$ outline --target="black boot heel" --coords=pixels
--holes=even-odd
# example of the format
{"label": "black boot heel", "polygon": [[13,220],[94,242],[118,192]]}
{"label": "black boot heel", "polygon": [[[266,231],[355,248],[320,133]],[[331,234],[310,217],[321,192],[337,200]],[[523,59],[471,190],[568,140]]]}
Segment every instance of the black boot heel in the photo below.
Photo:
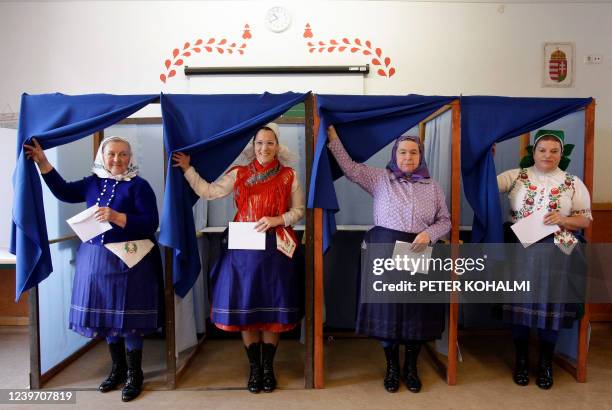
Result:
{"label": "black boot heel", "polygon": [[277,346],[273,344],[263,343],[262,346],[262,364],[263,370],[262,385],[263,391],[267,393],[275,390],[277,383],[274,372],[273,367],[273,363],[276,350]]}
{"label": "black boot heel", "polygon": [[122,401],[127,402],[132,400],[139,396],[142,390],[143,382],[144,378],[142,368],[142,350],[138,349],[127,352],[127,366],[128,366],[126,383],[122,391]]}
{"label": "black boot heel", "polygon": [[529,383],[529,356],[528,352],[529,348],[529,343],[528,339],[514,339],[515,347],[515,353],[516,357],[515,366],[513,374],[513,379],[516,384],[522,386],[527,386]]}
{"label": "black boot heel", "polygon": [[261,354],[261,343],[257,342],[258,343],[253,343],[246,347],[245,348],[248,358],[250,366],[250,371],[249,378],[247,383],[247,387],[250,393],[259,393],[262,389],[262,385]]}
{"label": "black boot heel", "polygon": [[397,392],[399,388],[400,382],[399,344],[394,344],[394,345],[386,347],[384,349],[386,360],[387,367],[385,377],[383,381],[384,386],[387,391],[391,393]]}
{"label": "black boot heel", "polygon": [[552,362],[555,348],[555,344],[548,342],[540,342],[540,354],[539,361],[538,372],[536,380],[536,385],[542,389],[549,390],[553,385],[553,375]]}
{"label": "black boot heel", "polygon": [[406,344],[405,349],[405,360],[403,374],[404,382],[410,392],[417,393],[421,390],[422,384],[418,375],[417,368],[417,362],[421,347],[421,342],[414,341]]}
{"label": "black boot heel", "polygon": [[125,382],[127,375],[127,367],[124,338],[120,342],[108,344],[109,349],[112,360],[112,365],[110,374],[99,386],[98,390],[101,392],[107,392],[116,389],[121,384]]}

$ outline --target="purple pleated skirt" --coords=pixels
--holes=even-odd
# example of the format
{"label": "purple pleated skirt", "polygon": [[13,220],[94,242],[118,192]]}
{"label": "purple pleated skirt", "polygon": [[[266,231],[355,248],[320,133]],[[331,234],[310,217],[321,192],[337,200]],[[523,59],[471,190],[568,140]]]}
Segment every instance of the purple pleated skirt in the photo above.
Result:
{"label": "purple pleated skirt", "polygon": [[[423,303],[359,303],[358,307],[356,329],[356,333],[376,338],[402,341],[415,340],[426,341],[440,338],[445,326],[445,304]],[[416,236],[415,234],[398,231],[378,226],[375,226],[365,234],[364,240],[366,244],[389,244],[389,258],[392,254],[394,245],[396,241],[412,242]],[[368,273],[362,271],[362,275]]]}
{"label": "purple pleated skirt", "polygon": [[277,250],[275,233],[266,233],[266,250],[227,250],[227,231],[222,243],[222,254],[210,273],[212,310],[211,308],[211,318],[214,323],[230,326],[240,326],[271,323],[284,324],[294,324],[303,318],[303,304],[304,284],[302,272],[296,261],[300,259],[299,247],[291,259]]}
{"label": "purple pleated skirt", "polygon": [[159,314],[159,279],[161,275],[161,256],[157,245],[137,264],[130,268],[119,258],[103,246],[86,243],[82,243],[77,252],[75,273],[69,318],[70,328],[81,335],[92,338],[98,337],[115,336],[143,335],[154,332],[161,326]]}

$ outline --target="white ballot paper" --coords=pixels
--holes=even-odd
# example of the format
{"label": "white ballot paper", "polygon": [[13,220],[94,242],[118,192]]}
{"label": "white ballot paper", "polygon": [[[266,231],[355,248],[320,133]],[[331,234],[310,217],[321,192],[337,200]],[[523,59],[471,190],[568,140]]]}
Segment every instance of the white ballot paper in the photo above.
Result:
{"label": "white ballot paper", "polygon": [[256,222],[229,222],[229,232],[228,249],[259,250],[265,250],[265,243],[266,241],[265,232],[257,232],[255,229]]}
{"label": "white ballot paper", "polygon": [[412,243],[400,241],[396,241],[392,257],[395,261],[399,255],[400,261],[400,266],[406,270],[416,273],[428,274],[428,261],[431,257],[433,247],[427,246],[422,252],[416,252],[410,249]]}
{"label": "white ballot paper", "polygon": [[542,208],[535,211],[530,215],[520,220],[511,226],[512,229],[523,246],[526,248],[532,244],[545,237],[560,230],[559,225],[545,225],[543,221],[545,216],[548,212],[546,208]]}
{"label": "white ballot paper", "polygon": [[95,219],[94,214],[99,207],[95,205],[68,219],[67,222],[80,239],[84,242],[105,232],[112,229],[111,223],[105,222],[100,222]]}

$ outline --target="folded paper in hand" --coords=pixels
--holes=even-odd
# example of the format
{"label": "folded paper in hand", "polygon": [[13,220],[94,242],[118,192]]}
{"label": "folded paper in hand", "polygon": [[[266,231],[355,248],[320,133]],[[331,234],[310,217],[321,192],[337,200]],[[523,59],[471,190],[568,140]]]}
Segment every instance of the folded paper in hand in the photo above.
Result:
{"label": "folded paper in hand", "polygon": [[551,225],[545,225],[543,221],[545,216],[548,212],[546,208],[542,208],[535,211],[527,217],[523,218],[511,226],[512,229],[523,246],[526,248],[532,244],[537,242],[541,239],[560,230],[560,228],[557,224]]}
{"label": "folded paper in hand", "polygon": [[396,241],[393,252],[392,259],[396,260],[398,256],[403,263],[405,262],[410,269],[407,269],[413,273],[417,273],[428,274],[429,268],[428,260],[431,259],[433,248],[434,247],[428,246],[421,252],[416,252],[411,249],[414,244],[401,241]]}
{"label": "folded paper in hand", "polygon": [[257,232],[255,229],[256,222],[229,222],[229,228],[228,249],[232,249],[265,250],[265,243],[266,241],[265,232]]}
{"label": "folded paper in hand", "polygon": [[82,212],[68,219],[67,222],[80,239],[85,242],[113,228],[109,222],[100,222],[96,220],[94,214],[99,208],[96,204]]}

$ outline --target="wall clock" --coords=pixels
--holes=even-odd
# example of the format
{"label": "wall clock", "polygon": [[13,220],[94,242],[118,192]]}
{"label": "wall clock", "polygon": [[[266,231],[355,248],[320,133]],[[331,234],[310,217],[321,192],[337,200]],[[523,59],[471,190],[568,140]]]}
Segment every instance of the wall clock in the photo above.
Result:
{"label": "wall clock", "polygon": [[273,32],[278,33],[285,31],[290,26],[291,22],[291,16],[286,8],[279,6],[270,8],[266,13],[265,18],[265,23],[267,28]]}

